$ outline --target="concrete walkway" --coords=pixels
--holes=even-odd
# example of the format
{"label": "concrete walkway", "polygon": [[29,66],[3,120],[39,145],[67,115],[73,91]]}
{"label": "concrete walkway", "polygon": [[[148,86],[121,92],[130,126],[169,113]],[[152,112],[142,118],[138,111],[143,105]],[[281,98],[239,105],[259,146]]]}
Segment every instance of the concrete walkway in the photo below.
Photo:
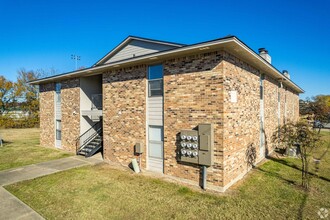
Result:
{"label": "concrete walkway", "polygon": [[9,170],[0,171],[0,219],[4,219],[8,220],[13,219],[43,219],[41,216],[25,204],[7,191],[1,186],[3,186],[11,184],[25,180],[33,179],[39,177],[74,168],[89,165],[93,165],[104,162],[100,157],[85,158],[80,156],[73,156],[66,158],[44,162],[37,164],[30,165],[18,168],[9,169]]}

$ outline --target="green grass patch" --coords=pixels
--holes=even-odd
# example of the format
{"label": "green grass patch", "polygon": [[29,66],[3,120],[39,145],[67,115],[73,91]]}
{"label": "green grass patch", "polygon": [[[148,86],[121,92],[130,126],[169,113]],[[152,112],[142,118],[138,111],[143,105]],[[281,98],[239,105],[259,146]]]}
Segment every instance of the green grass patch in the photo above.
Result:
{"label": "green grass patch", "polygon": [[28,129],[0,129],[0,135],[4,142],[3,147],[0,147],[0,170],[4,170],[12,168],[19,167],[32,164],[46,161],[56,159],[72,156],[73,154],[54,149],[42,147],[41,148],[39,138],[40,130],[36,128],[30,128]]}
{"label": "green grass patch", "polygon": [[[326,153],[321,162],[318,177],[311,166],[311,172],[315,175],[312,179],[310,192],[305,192],[300,186],[301,181],[300,174],[300,159],[274,157],[256,169],[252,170],[246,178],[224,194],[213,194],[202,192],[180,185],[112,168],[107,164],[79,168],[7,186],[5,188],[15,195],[47,219],[320,219],[316,212],[323,207],[330,210],[330,176],[329,153]],[[319,151],[326,151],[326,143]],[[328,136],[323,137],[330,143]]]}

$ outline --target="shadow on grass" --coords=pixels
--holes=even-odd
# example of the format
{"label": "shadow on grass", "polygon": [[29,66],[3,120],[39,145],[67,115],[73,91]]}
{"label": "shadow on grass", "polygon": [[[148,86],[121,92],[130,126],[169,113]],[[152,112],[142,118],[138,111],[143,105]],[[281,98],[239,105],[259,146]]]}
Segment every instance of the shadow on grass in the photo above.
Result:
{"label": "shadow on grass", "polygon": [[5,145],[13,143],[14,142],[2,140],[2,144]]}
{"label": "shadow on grass", "polygon": [[297,219],[302,220],[303,218],[303,212],[306,205],[307,199],[309,195],[309,193],[307,192],[305,192],[301,203],[298,211]]}
{"label": "shadow on grass", "polygon": [[[273,172],[268,170],[266,170],[260,167],[258,167],[254,169],[256,169],[260,171],[266,173],[264,174],[270,175],[279,179],[289,184],[293,185],[298,186],[298,185],[295,181],[284,178],[281,175],[274,171]],[[302,220],[303,218],[303,212],[306,205],[307,199],[309,195],[309,193],[308,191],[304,191],[303,197],[301,201],[297,215],[297,219]],[[288,162],[284,160],[278,159],[273,157],[269,157],[267,158],[273,161],[279,163],[297,170],[301,171],[301,169],[295,165]],[[327,181],[330,181],[330,180],[324,177],[318,177]],[[316,176],[315,174],[311,173],[310,173],[311,175]]]}
{"label": "shadow on grass", "polygon": [[[268,159],[273,161],[284,165],[292,168],[297,170],[301,172],[302,170],[301,168],[284,160],[275,158],[273,157],[268,157]],[[309,172],[308,173],[308,174],[314,177],[324,180],[328,182],[330,182],[330,179],[322,176],[319,176],[313,173]]]}
{"label": "shadow on grass", "polygon": [[288,183],[289,184],[291,184],[296,185],[295,181],[283,178],[282,176],[275,172],[272,172],[268,170],[266,170],[260,167],[256,167],[255,169],[264,173],[271,176],[275,177]]}

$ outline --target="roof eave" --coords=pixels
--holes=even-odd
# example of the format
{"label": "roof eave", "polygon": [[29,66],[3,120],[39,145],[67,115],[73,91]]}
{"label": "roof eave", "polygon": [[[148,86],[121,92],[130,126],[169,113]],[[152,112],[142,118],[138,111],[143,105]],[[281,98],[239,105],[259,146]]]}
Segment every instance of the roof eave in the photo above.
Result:
{"label": "roof eave", "polygon": [[[232,43],[236,44],[239,48],[243,49],[242,52],[246,53],[247,57],[256,64],[261,65],[261,70],[268,74],[272,76],[277,80],[282,82],[290,87],[298,93],[305,93],[299,86],[294,83],[273,66],[265,60],[254,51],[235,36],[232,36],[224,38],[181,47],[170,50],[157,52],[132,58],[125,60],[117,61],[112,63],[104,64],[85,69],[67,73],[34,81],[30,82],[32,84],[37,84],[51,82],[61,79],[73,78],[74,77],[85,76],[84,74],[94,75],[99,74],[103,71],[107,69],[121,67],[129,65],[137,64],[143,62],[147,62],[164,59],[174,54],[178,55],[191,53],[199,51],[204,48],[214,49],[219,48],[226,49],[226,44],[228,44],[228,48]],[[237,56],[242,56],[242,53],[237,53]],[[129,39],[127,38],[124,42]]]}
{"label": "roof eave", "polygon": [[248,52],[254,56],[252,57],[254,57],[266,67],[262,70],[264,70],[266,74],[272,74],[273,77],[280,82],[284,83],[284,84],[288,85],[298,93],[302,93],[306,92],[292,81],[292,80],[285,76],[277,69],[258,54],[249,47],[243,42],[236,37],[235,38],[236,42],[243,48]]}

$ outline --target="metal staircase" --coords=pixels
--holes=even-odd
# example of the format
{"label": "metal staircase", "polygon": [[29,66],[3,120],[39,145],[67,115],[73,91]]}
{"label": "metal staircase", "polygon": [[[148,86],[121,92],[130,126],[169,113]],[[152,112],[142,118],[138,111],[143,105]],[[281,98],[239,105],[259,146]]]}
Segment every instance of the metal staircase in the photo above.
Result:
{"label": "metal staircase", "polygon": [[79,155],[84,155],[85,157],[89,157],[93,155],[100,150],[103,146],[103,140],[102,136],[103,132],[102,124],[102,120],[101,120],[95,124],[88,130],[76,139],[76,154]]}

